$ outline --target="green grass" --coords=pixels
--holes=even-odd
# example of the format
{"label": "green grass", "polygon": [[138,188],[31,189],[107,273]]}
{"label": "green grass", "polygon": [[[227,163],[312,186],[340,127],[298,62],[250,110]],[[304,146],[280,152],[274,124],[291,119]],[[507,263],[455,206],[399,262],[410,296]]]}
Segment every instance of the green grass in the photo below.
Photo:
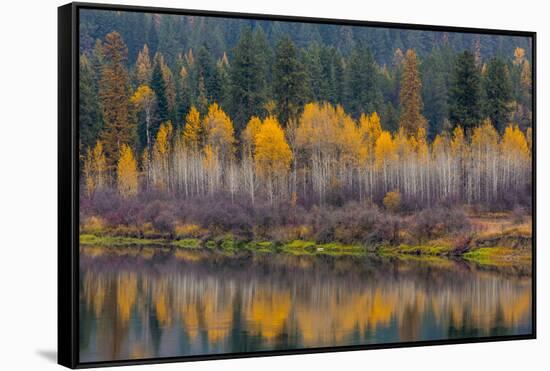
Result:
{"label": "green grass", "polygon": [[171,244],[175,246],[180,248],[195,249],[201,248],[201,241],[198,239],[191,238],[187,238],[185,239],[177,240],[172,242]]}
{"label": "green grass", "polygon": [[381,247],[378,251],[383,254],[387,255],[391,255],[393,254],[397,255],[401,254],[414,255],[420,255],[441,256],[450,255],[452,251],[452,247],[448,246],[436,245],[410,245],[402,244],[398,246],[385,246]]}
{"label": "green grass", "polygon": [[468,252],[462,256],[466,259],[483,265],[509,265],[521,263],[522,264],[527,264],[531,262],[531,257],[530,250],[505,247],[482,247]]}
{"label": "green grass", "polygon": [[[235,239],[232,235],[225,235],[213,240],[204,242],[195,238],[189,238],[172,241],[159,238],[142,238],[115,236],[102,236],[90,234],[80,234],[80,244],[84,246],[129,247],[133,246],[174,247],[181,249],[214,249],[226,255],[232,255],[240,251],[246,251],[265,254],[279,253],[293,255],[326,255],[335,256],[352,255],[356,256],[365,255],[369,253],[366,247],[359,245],[348,245],[337,242],[318,244],[313,241],[301,240],[294,240],[285,244],[269,241],[251,241],[247,242]],[[531,256],[530,249],[509,247],[478,247],[464,254],[462,258],[482,265],[500,265],[527,264],[531,262]],[[406,259],[410,258],[427,259],[445,259],[453,256],[453,248],[450,244],[434,243],[423,245],[409,245],[403,244],[396,246],[381,246],[374,252],[380,256]]]}
{"label": "green grass", "polygon": [[128,237],[102,236],[100,236],[89,234],[80,234],[80,245],[89,245],[118,246],[123,246],[146,245],[163,245],[167,244],[167,241],[162,239],[151,239]]}

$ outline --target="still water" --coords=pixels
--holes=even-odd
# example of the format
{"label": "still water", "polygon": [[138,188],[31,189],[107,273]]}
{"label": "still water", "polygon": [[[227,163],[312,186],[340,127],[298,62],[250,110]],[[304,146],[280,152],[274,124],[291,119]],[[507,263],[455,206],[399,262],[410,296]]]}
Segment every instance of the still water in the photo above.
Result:
{"label": "still water", "polygon": [[483,268],[461,261],[444,260],[384,259],[373,257],[330,257],[271,255],[228,256],[207,251],[174,251],[150,248],[113,250],[98,247],[80,249],[80,361],[84,362],[287,349],[503,335],[527,334],[531,332],[531,277],[528,269],[511,267]]}

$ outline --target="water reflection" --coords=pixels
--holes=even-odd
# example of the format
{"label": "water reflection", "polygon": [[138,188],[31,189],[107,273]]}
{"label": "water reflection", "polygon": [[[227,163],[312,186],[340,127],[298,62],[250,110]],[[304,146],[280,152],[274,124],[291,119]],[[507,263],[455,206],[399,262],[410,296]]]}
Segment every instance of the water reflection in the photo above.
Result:
{"label": "water reflection", "polygon": [[496,335],[525,334],[531,332],[531,276],[527,269],[486,270],[460,262],[441,260],[426,261],[347,257],[244,256],[233,257],[201,251],[177,251],[146,249],[111,250],[100,248],[81,249],[80,302],[80,352],[81,362],[281,349],[381,343]]}

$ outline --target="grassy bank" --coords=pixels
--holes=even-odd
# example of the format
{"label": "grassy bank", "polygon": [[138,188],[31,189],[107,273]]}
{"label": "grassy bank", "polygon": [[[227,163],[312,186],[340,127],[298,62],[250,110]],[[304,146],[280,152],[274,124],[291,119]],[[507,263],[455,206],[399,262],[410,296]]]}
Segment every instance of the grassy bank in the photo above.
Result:
{"label": "grassy bank", "polygon": [[400,245],[392,246],[388,245],[378,246],[348,245],[336,242],[320,244],[313,241],[297,240],[285,243],[266,241],[239,241],[227,236],[218,239],[208,240],[202,240],[194,238],[188,238],[176,240],[124,237],[102,236],[84,234],[79,237],[82,246],[100,246],[111,248],[135,246],[153,248],[173,248],[179,250],[187,250],[200,249],[213,250],[231,254],[243,252],[274,254],[307,255],[327,255],[336,256],[351,255],[360,256],[370,254],[374,254],[386,257],[431,259],[432,258],[461,258],[484,265],[503,265],[528,264],[531,260],[531,249],[523,247],[480,247],[474,246],[464,251],[458,251],[451,244]]}
{"label": "grassy bank", "polygon": [[249,237],[214,228],[208,228],[192,224],[180,225],[171,233],[163,233],[149,225],[139,229],[126,226],[106,226],[97,219],[81,227],[80,243],[84,246],[125,247],[137,246],[155,248],[169,248],[181,251],[197,249],[214,250],[229,254],[244,252],[299,255],[359,255],[373,254],[404,259],[459,258],[485,265],[510,265],[531,263],[532,227],[530,220],[525,217],[519,218],[511,213],[469,213],[465,217],[465,223],[469,226],[453,232],[447,231],[439,224],[419,225],[417,214],[402,217],[402,225],[383,240],[370,233],[367,243],[348,243],[344,241],[356,241],[353,234],[337,225],[327,239],[332,242],[320,243],[309,227],[287,228],[277,233],[278,238],[267,233],[254,233]]}

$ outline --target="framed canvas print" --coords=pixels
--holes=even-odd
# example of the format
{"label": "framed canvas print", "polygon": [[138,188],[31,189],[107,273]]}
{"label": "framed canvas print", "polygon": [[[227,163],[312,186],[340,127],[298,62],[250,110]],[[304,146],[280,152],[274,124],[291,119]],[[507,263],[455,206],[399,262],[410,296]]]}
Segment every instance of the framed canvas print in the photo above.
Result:
{"label": "framed canvas print", "polygon": [[72,368],[474,342],[535,338],[535,32],[513,31],[77,3],[59,7],[59,319],[59,363]]}

